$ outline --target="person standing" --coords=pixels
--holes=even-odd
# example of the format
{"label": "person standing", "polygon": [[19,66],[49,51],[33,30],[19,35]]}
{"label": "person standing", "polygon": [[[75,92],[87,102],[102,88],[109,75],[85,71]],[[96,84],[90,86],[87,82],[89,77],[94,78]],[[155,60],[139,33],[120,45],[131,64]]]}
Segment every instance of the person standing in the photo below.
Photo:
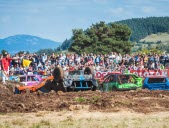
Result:
{"label": "person standing", "polygon": [[3,55],[3,57],[1,61],[2,77],[2,81],[4,85],[5,84],[7,83],[4,81],[8,80],[9,72],[10,61],[14,59],[10,58],[9,53],[8,55],[6,51]]}
{"label": "person standing", "polygon": [[45,63],[47,60],[47,56],[44,52],[42,56],[41,57],[42,62],[41,60],[41,62],[43,66],[43,69],[45,67]]}

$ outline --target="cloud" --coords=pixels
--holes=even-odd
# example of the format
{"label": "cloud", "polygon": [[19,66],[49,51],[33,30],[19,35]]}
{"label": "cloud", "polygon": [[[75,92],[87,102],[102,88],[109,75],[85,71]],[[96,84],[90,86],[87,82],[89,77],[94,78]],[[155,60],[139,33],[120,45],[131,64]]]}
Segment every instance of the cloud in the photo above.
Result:
{"label": "cloud", "polygon": [[156,11],[156,8],[155,7],[145,6],[146,7],[142,7],[141,11],[142,9],[142,12],[147,13],[152,13]]}
{"label": "cloud", "polygon": [[108,0],[94,0],[92,1],[98,4],[104,4],[108,3]]}
{"label": "cloud", "polygon": [[10,16],[1,16],[0,19],[0,23],[6,23],[10,21]]}
{"label": "cloud", "polygon": [[125,12],[124,8],[120,7],[119,8],[111,9],[108,10],[108,12],[114,15],[124,14],[123,13]]}
{"label": "cloud", "polygon": [[169,2],[169,0],[158,0],[156,1],[163,2]]}

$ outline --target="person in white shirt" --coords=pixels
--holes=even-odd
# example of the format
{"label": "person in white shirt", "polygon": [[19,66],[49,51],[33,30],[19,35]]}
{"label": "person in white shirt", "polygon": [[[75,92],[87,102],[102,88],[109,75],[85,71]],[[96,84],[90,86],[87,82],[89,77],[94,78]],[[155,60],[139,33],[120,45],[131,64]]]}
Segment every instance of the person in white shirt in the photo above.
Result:
{"label": "person in white shirt", "polygon": [[42,61],[43,69],[45,67],[45,63],[47,59],[47,55],[44,53],[43,53],[42,57]]}

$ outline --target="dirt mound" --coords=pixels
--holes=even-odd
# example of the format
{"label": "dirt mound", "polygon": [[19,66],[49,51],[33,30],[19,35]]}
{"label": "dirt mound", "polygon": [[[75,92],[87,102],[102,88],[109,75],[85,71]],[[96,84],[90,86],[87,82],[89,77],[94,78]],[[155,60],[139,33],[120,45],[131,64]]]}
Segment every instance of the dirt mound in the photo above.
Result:
{"label": "dirt mound", "polygon": [[91,91],[69,92],[63,93],[65,92],[60,92],[54,93],[56,92],[45,93],[37,92],[29,94],[13,94],[12,89],[12,88],[13,83],[8,85],[8,87],[4,87],[4,85],[0,85],[0,112],[26,112],[49,111],[57,111],[68,110],[70,111],[78,109],[87,109],[90,111],[106,111],[104,112],[115,111],[126,110],[138,112],[142,113],[146,113],[160,111],[169,111],[169,95],[168,91],[155,91],[143,90],[115,92],[109,92]]}

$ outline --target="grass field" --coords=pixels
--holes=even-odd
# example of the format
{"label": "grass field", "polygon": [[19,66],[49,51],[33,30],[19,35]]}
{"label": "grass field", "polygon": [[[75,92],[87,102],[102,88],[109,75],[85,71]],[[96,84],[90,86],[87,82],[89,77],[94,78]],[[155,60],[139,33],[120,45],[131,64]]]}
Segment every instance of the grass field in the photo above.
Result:
{"label": "grass field", "polygon": [[169,34],[167,33],[160,33],[156,34],[152,34],[143,39],[140,40],[140,42],[144,42],[142,41],[149,42],[155,42],[160,41],[164,43],[169,43]]}
{"label": "grass field", "polygon": [[28,113],[21,113],[1,114],[0,117],[0,128],[114,128],[164,128],[168,128],[169,124],[169,113],[167,112],[154,113],[146,114],[131,112],[127,111],[115,112],[107,112],[109,113],[103,112],[92,112],[81,110],[77,111],[72,111],[52,112],[48,112]]}

